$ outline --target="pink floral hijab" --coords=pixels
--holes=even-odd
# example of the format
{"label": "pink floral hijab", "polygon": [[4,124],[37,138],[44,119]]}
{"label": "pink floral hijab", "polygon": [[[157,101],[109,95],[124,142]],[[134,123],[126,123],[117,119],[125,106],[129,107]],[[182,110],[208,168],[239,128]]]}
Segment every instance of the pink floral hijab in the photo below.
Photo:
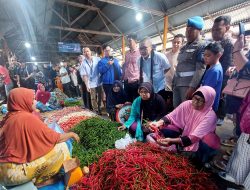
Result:
{"label": "pink floral hijab", "polygon": [[[189,100],[184,102],[175,109],[174,111],[167,115],[168,119],[172,122],[170,123],[179,129],[183,132],[181,136],[187,136],[192,138],[193,137],[201,139],[208,134],[213,132],[215,131],[217,118],[215,113],[212,108],[214,101],[216,93],[214,89],[208,86],[203,86],[199,88],[198,88],[196,92],[198,92],[198,91],[202,93],[205,99],[205,105],[203,109],[201,110],[195,110],[192,105],[192,100]],[[199,142],[197,142],[185,148],[186,151],[197,151],[199,146]]]}

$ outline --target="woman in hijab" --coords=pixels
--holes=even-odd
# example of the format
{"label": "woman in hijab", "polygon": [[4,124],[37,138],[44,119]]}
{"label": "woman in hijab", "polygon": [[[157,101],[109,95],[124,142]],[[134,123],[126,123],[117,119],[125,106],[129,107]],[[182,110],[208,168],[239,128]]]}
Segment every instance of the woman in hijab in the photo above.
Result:
{"label": "woman in hijab", "polygon": [[145,136],[147,132],[147,126],[142,124],[145,122],[158,120],[163,117],[166,113],[166,107],[164,99],[159,95],[155,93],[152,84],[148,82],[143,82],[140,86],[138,90],[140,96],[135,99],[132,105],[131,112],[128,121],[124,123],[124,125],[119,127],[118,130],[122,130],[129,129],[130,134],[134,137],[139,141],[143,141],[145,140]]}
{"label": "woman in hijab", "polygon": [[150,127],[156,131],[159,129],[159,134],[158,132],[151,134],[147,136],[147,140],[157,144],[163,148],[173,152],[177,151],[177,147],[185,151],[192,152],[196,152],[195,157],[203,163],[206,163],[210,158],[216,154],[218,149],[220,145],[220,141],[219,137],[215,134],[216,122],[217,118],[215,113],[212,108],[216,93],[214,89],[208,86],[201,86],[193,95],[192,100],[188,100],[184,102],[180,105],[173,111],[158,121],[150,123]]}
{"label": "woman in hijab", "polygon": [[51,96],[50,92],[46,91],[45,90],[45,86],[41,83],[40,82],[37,86],[36,99],[38,101],[43,102],[41,103],[46,104],[49,100]]}
{"label": "woman in hijab", "polygon": [[109,93],[107,101],[107,108],[106,106],[107,111],[109,114],[112,121],[115,121],[115,118],[116,110],[122,107],[127,101],[127,96],[124,90],[121,82],[119,81],[115,81]]}
{"label": "woman in hijab", "polygon": [[33,90],[22,88],[17,88],[10,91],[7,106],[9,112],[3,120],[0,126],[0,184],[7,186],[19,185],[34,180],[37,185],[43,182],[58,173],[64,160],[69,159],[70,155],[69,151],[65,142],[69,139],[72,138],[79,142],[79,136],[73,132],[60,134],[47,127],[41,120],[32,114],[36,104],[35,97]]}

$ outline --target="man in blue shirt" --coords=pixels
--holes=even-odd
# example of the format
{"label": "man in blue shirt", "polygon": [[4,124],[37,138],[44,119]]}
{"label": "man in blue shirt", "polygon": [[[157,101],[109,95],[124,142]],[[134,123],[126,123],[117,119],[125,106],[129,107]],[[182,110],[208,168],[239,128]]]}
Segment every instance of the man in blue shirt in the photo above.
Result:
{"label": "man in blue shirt", "polygon": [[223,79],[223,70],[219,60],[222,55],[224,50],[223,49],[219,42],[209,43],[205,48],[204,57],[204,61],[207,66],[209,67],[206,71],[203,77],[201,85],[204,86],[208,86],[212,87],[216,91],[216,95],[215,100],[213,106],[213,110],[216,112],[218,110],[219,102],[221,94],[221,91]]}
{"label": "man in blue shirt", "polygon": [[165,55],[159,52],[153,50],[152,45],[151,39],[150,38],[146,38],[140,43],[139,48],[140,54],[141,56],[139,60],[138,58],[138,65],[140,73],[140,83],[145,82],[150,82],[152,83],[154,88],[154,92],[160,94],[166,101],[167,97],[165,96],[165,92],[166,74],[169,70],[171,66],[168,60]]}
{"label": "man in blue shirt", "polygon": [[115,80],[121,80],[121,74],[122,76],[121,67],[117,59],[112,56],[111,48],[110,46],[106,46],[105,48],[104,46],[104,55],[105,57],[100,60],[98,64],[98,70],[100,74],[100,81],[102,82],[104,91],[107,99],[108,95],[109,92],[112,87],[112,83],[113,84]]}

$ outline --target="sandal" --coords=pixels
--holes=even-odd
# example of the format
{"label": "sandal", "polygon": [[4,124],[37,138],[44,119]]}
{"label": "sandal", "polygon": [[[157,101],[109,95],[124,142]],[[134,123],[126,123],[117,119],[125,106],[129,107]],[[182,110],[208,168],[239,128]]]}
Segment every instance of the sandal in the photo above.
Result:
{"label": "sandal", "polygon": [[235,179],[229,175],[225,172],[220,172],[219,171],[218,176],[223,179],[232,183],[235,183]]}
{"label": "sandal", "polygon": [[236,145],[237,141],[236,139],[232,138],[228,139],[226,139],[221,142],[222,145],[230,147],[234,147]]}
{"label": "sandal", "polygon": [[226,165],[225,161],[218,160],[214,160],[213,163],[214,166],[223,171],[225,171],[226,167]]}
{"label": "sandal", "polygon": [[224,160],[228,162],[230,158],[230,156],[226,155],[224,155],[222,156],[223,160]]}
{"label": "sandal", "polygon": [[226,153],[230,156],[231,156],[233,152],[233,148],[232,150],[227,150]]}
{"label": "sandal", "polygon": [[62,178],[63,177],[59,175],[61,174],[56,174],[58,175],[53,176],[49,179],[40,183],[35,183],[35,185],[38,189],[39,188],[53,184],[61,180]]}

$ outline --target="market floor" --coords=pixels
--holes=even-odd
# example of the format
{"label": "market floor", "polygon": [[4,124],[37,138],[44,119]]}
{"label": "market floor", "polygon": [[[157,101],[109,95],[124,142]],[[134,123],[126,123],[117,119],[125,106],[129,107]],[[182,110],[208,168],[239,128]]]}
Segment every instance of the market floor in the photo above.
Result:
{"label": "market floor", "polygon": [[[232,121],[226,118],[225,118],[224,122],[222,126],[217,126],[216,130],[216,134],[220,137],[221,141],[222,141],[231,137],[234,135],[234,129],[235,127]],[[220,190],[225,190],[228,188],[237,189],[241,189],[238,187],[231,183],[229,183],[221,179],[217,174],[220,170],[217,168],[213,166],[213,164],[211,164],[212,166],[213,167],[209,169],[213,174],[212,176],[219,189]],[[214,160],[223,160],[221,156],[225,155],[227,150],[233,150],[233,147],[228,147],[221,145],[220,151],[216,157],[215,156]]]}

